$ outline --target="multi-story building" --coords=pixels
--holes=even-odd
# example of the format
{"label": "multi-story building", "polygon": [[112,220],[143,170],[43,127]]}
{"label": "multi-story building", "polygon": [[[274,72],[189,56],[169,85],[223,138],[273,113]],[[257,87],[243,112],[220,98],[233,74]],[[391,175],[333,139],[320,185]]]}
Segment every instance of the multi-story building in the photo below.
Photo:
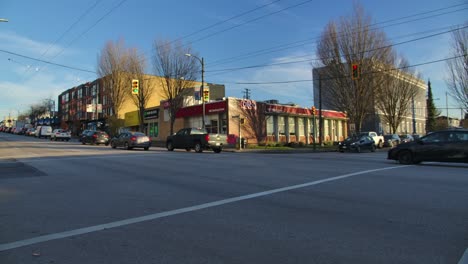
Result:
{"label": "multi-story building", "polygon": [[[279,104],[275,99],[265,102],[259,102],[234,98],[225,98],[225,85],[207,83],[204,88],[209,90],[209,101],[205,103],[205,127],[211,133],[220,133],[230,135],[232,139],[240,136],[249,140],[249,143],[269,142],[274,143],[285,143],[296,142],[311,143],[318,139],[318,116],[314,125],[314,117],[310,109],[292,105]],[[107,129],[107,119],[115,114],[114,113],[101,78],[91,82],[85,83],[67,90],[60,95],[58,99],[59,104],[58,109],[62,127],[70,129],[75,136],[85,129]],[[144,111],[143,131],[155,141],[163,142],[170,133],[170,121],[168,104],[163,96],[162,87],[158,76],[145,76],[145,81],[155,88]],[[201,102],[196,95],[197,88],[187,88],[184,97],[184,105],[176,114],[176,119],[174,125],[174,131],[184,127],[202,127],[203,109]],[[331,141],[343,140],[347,135],[346,127],[347,119],[345,113],[323,109],[322,114],[324,121],[324,141]],[[137,107],[130,97],[125,101],[120,110],[117,118],[123,120],[123,129],[138,130],[140,122]],[[240,117],[245,123],[239,126]],[[194,85],[199,86],[201,82]]]}
{"label": "multi-story building", "polygon": [[[396,132],[400,134],[425,134],[426,132],[425,126],[427,110],[426,105],[426,91],[427,87],[424,82],[424,81],[413,76],[405,75],[405,80],[417,86],[417,95],[413,98],[408,110],[408,113],[400,124]],[[361,131],[375,131],[381,134],[391,133],[390,125],[384,121],[383,114],[376,106],[374,98],[367,98],[369,106],[369,112],[366,116],[362,124]],[[319,81],[318,77],[320,72],[323,68],[313,69],[313,75],[314,103],[316,106],[320,104],[320,98]],[[322,108],[337,110],[339,109],[334,109],[328,98],[322,96]],[[321,80],[321,87],[322,91],[326,90],[330,84],[327,80]],[[353,127],[349,127],[350,132],[354,132]]]}
{"label": "multi-story building", "polygon": [[[65,91],[58,96],[58,108],[60,123],[62,128],[70,129],[75,136],[85,129],[101,129],[106,130],[108,118],[114,115],[109,96],[101,78],[90,82],[84,83]],[[145,112],[145,132],[150,133],[150,132],[159,131],[158,124],[156,120],[159,114],[158,110],[153,110],[159,108],[160,102],[164,100],[163,95],[163,90],[160,80],[161,77],[149,75],[145,75],[143,81],[147,82],[148,86],[153,87],[153,92],[148,101],[147,108]],[[124,120],[125,126],[129,128],[136,128],[140,122],[136,113],[138,109],[132,99],[127,96],[116,118]],[[209,83],[204,85],[210,90],[210,99],[215,99],[224,97],[224,85],[212,84]],[[200,86],[202,83],[195,82],[194,86]],[[128,88],[131,89],[130,83]]]}

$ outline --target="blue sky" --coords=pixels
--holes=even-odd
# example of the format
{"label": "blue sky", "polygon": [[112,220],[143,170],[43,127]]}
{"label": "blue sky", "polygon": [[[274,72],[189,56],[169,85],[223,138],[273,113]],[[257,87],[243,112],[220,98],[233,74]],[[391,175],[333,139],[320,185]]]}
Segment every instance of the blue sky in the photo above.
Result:
{"label": "blue sky", "polygon": [[[15,55],[10,52],[85,70],[96,71],[98,54],[107,41],[123,39],[128,46],[136,48],[150,60],[153,40],[160,39],[172,40],[186,36],[205,28],[210,28],[182,40],[192,43],[192,48],[205,58],[207,82],[226,84],[226,96],[242,97],[244,88],[251,89],[251,98],[255,100],[279,99],[283,103],[292,102],[309,107],[313,104],[312,83],[304,82],[281,84],[241,84],[237,83],[311,80],[311,66],[308,62],[226,71],[219,70],[315,58],[315,42],[328,21],[352,14],[353,1],[347,0],[314,1],[300,0],[213,0],[193,1],[185,0],[163,1],[139,0],[84,0],[80,1],[62,0],[24,1],[0,0],[0,18],[6,18],[10,22],[0,24],[0,108],[0,120],[11,113],[12,117],[45,98],[56,99],[61,92],[82,83],[96,79],[96,74],[47,64]],[[392,42],[396,43],[449,30],[453,26],[463,24],[468,16],[468,2],[461,0],[437,1],[433,0],[389,1],[361,0],[360,2],[376,23],[408,17],[404,19],[380,25]],[[410,64],[424,63],[449,57],[449,33],[396,46],[396,50],[410,60]],[[430,78],[434,92],[436,107],[445,108],[445,90],[446,63],[440,62],[417,67],[418,71],[426,81]],[[294,43],[288,48],[253,56],[251,52],[270,51],[273,47]],[[257,10],[223,23],[220,22],[256,8]],[[460,118],[460,110],[451,110],[450,115]],[[457,102],[449,98],[449,107],[458,107]],[[149,62],[147,72],[152,74],[152,67]],[[443,9],[423,15],[416,14]]]}

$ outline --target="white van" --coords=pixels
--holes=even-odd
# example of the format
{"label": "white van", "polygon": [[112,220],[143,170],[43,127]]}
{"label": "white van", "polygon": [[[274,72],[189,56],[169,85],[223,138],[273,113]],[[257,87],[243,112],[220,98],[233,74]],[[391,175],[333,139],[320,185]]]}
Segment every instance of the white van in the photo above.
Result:
{"label": "white van", "polygon": [[36,137],[40,138],[43,137],[47,138],[51,136],[52,132],[52,127],[50,126],[38,126],[36,129]]}

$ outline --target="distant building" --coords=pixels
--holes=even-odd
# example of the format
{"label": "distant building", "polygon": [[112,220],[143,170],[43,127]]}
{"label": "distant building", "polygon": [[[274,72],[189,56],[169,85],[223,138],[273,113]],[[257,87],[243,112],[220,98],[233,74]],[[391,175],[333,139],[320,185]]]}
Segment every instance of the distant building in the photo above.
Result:
{"label": "distant building", "polygon": [[[309,144],[314,142],[314,129],[313,116],[310,108],[305,108],[288,104],[280,104],[275,100],[261,102],[248,99],[230,98],[210,102],[205,104],[205,120],[207,132],[214,133],[227,134],[228,138],[235,141],[239,136],[246,139],[249,144],[268,143],[282,143],[301,142],[305,144]],[[337,141],[342,140],[347,137],[347,119],[345,113],[329,110],[323,110],[322,115],[324,119],[324,141]],[[174,130],[178,130],[185,127],[202,127],[202,104],[195,104],[181,109],[177,112]],[[161,104],[159,113],[165,113],[159,116],[159,120],[161,131],[161,135],[166,135],[169,128],[169,119],[164,104]],[[318,141],[318,116],[316,116],[315,129],[315,137],[317,143]],[[164,141],[167,137],[161,136],[154,139],[160,141]]]}
{"label": "distant building", "polygon": [[[414,82],[419,89],[417,95],[414,99],[412,104],[408,110],[408,114],[401,123],[397,131],[398,134],[409,134],[413,133],[420,134],[425,134],[425,127],[427,111],[426,106],[426,95],[427,86],[423,80],[413,77],[410,81]],[[390,133],[391,130],[389,124],[383,121],[383,113],[376,108],[374,98],[368,98],[368,102],[370,106],[371,112],[367,115],[362,124],[361,131],[375,131],[381,134]],[[320,104],[319,91],[319,83],[318,79],[319,73],[323,68],[314,68],[313,73],[314,104],[316,107]],[[327,98],[323,97],[322,100],[322,108],[326,109],[339,110],[333,108]],[[322,80],[321,85],[322,85],[321,89],[326,89],[331,84],[326,80]]]}
{"label": "distant building", "polygon": [[[102,79],[100,78],[90,82],[84,83],[63,92],[58,96],[58,113],[60,125],[63,128],[70,129],[75,136],[85,129],[99,129],[106,130],[108,123],[108,118],[115,115],[112,108],[110,98],[108,94],[109,89],[103,85]],[[150,98],[145,112],[144,129],[146,134],[154,136],[159,136],[159,122],[158,124],[159,112],[155,109],[159,109],[160,103],[164,98],[162,96],[163,92],[160,80],[161,77],[150,75],[145,75],[144,80],[154,87],[154,92]],[[131,99],[127,98],[121,108],[117,118],[123,120],[126,128],[137,130],[139,123],[139,118],[137,114],[137,107]],[[224,85],[205,83],[205,85],[210,91],[210,99],[215,99],[224,97],[225,93]],[[201,83],[195,81],[195,85],[199,87]],[[188,88],[194,92],[196,88]],[[131,89],[130,82],[128,89]]]}

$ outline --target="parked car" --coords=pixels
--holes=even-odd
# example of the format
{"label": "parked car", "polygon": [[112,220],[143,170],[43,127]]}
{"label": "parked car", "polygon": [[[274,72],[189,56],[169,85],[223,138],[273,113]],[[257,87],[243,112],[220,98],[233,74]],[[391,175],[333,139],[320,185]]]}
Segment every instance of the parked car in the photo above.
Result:
{"label": "parked car", "polygon": [[167,137],[166,146],[169,151],[173,151],[175,149],[186,149],[188,152],[192,149],[199,153],[206,149],[212,149],[216,153],[221,153],[223,146],[227,144],[227,136],[223,134],[219,134],[209,133],[205,129],[199,128],[183,128],[176,133],[172,135]]}
{"label": "parked car", "polygon": [[410,134],[403,134],[405,135],[400,135],[401,142],[403,143],[410,142],[414,141],[414,137]]}
{"label": "parked car", "polygon": [[127,131],[119,134],[115,137],[112,138],[110,143],[112,148],[123,147],[128,150],[135,148],[144,148],[142,149],[147,150],[150,148],[151,144],[151,140],[144,133],[131,131]]}
{"label": "parked car", "polygon": [[384,147],[393,147],[399,144],[401,139],[400,138],[397,134],[387,134],[389,135],[384,135]]}
{"label": "parked car", "polygon": [[363,132],[359,133],[359,136],[368,136],[372,138],[374,142],[374,145],[379,148],[382,148],[384,144],[384,140],[385,141],[383,136],[376,134],[378,133],[373,131],[369,131],[367,132]]}
{"label": "parked car", "polygon": [[449,130],[433,132],[417,140],[409,142],[403,143],[389,150],[388,153],[387,159],[396,160],[403,164],[417,164],[424,161],[456,162],[461,162],[468,163],[468,129],[460,129],[458,130]]}
{"label": "parked car", "polygon": [[362,136],[352,136],[347,138],[343,141],[338,143],[338,148],[340,152],[349,151],[355,151],[359,153],[363,150],[370,150],[371,152],[375,152],[376,148],[374,140],[369,136],[365,135],[360,135]]}
{"label": "parked car", "polygon": [[88,132],[82,134],[80,142],[84,145],[88,143],[90,144],[94,144],[98,145],[100,144],[109,145],[109,137],[107,133],[103,131],[86,131]]}
{"label": "parked car", "polygon": [[29,128],[25,133],[26,136],[34,136],[35,134],[36,129],[34,128]]}
{"label": "parked car", "polygon": [[50,137],[52,132],[52,127],[50,126],[37,126],[35,134],[36,137],[41,138],[43,137],[46,138]]}
{"label": "parked car", "polygon": [[78,134],[78,141],[81,142],[81,138],[86,134],[91,131],[93,130],[83,130],[82,132]]}
{"label": "parked car", "polygon": [[60,140],[65,141],[63,140],[69,141],[71,138],[71,134],[69,131],[62,129],[54,129],[50,137],[50,140],[56,140],[54,141]]}

